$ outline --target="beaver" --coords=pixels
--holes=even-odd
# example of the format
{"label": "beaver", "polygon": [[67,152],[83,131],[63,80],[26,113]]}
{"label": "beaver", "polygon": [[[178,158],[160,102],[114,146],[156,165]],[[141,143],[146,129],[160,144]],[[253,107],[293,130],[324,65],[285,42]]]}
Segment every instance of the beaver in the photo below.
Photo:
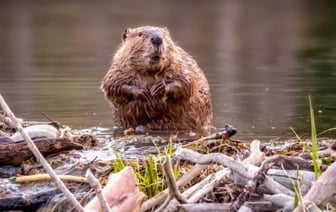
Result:
{"label": "beaver", "polygon": [[209,85],[203,72],[194,59],[186,52],[172,41],[170,34],[167,28],[148,26],[135,28],[128,28],[122,34],[122,43],[113,58],[112,63],[101,84],[101,88],[105,95],[105,98],[110,101],[114,120],[116,124],[124,128],[135,128],[139,126],[154,130],[187,130],[200,129],[204,126],[209,126],[213,115]]}

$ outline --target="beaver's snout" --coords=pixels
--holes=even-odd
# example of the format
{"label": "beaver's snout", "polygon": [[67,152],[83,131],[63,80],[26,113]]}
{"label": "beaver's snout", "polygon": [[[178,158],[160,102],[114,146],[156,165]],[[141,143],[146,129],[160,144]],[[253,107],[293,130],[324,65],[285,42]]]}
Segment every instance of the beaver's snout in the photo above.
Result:
{"label": "beaver's snout", "polygon": [[153,38],[152,36],[150,40],[152,44],[156,46],[160,46],[162,43],[162,39],[158,36],[153,36]]}
{"label": "beaver's snout", "polygon": [[152,64],[153,62],[155,63],[159,62],[162,58],[162,50],[161,45],[163,41],[161,37],[159,35],[155,34],[154,34],[150,36],[150,41],[154,48],[152,53],[151,53],[150,57]]}

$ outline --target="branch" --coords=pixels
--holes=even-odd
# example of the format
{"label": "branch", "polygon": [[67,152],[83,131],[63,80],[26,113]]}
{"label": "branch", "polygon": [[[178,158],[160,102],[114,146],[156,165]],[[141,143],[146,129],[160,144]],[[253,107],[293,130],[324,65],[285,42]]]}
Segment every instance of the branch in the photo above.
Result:
{"label": "branch", "polygon": [[236,129],[232,126],[229,124],[225,124],[224,126],[224,130],[220,132],[215,133],[205,137],[203,137],[187,144],[182,146],[185,147],[191,146],[200,142],[203,142],[209,140],[218,139],[229,138],[235,134],[236,133]]}
{"label": "branch", "polygon": [[[188,149],[180,148],[175,151],[175,156],[181,159],[190,161],[194,163],[202,164],[217,163],[222,165],[230,169],[234,172],[238,174],[239,176],[243,177],[245,181],[254,178],[259,170],[260,169],[252,165],[243,163],[239,161],[237,161],[230,157],[220,153],[202,154]],[[271,179],[268,175],[263,184],[265,187],[274,193],[284,193],[289,195],[293,195],[293,192],[292,192],[280,184]],[[264,160],[262,167],[269,163],[271,161]]]}
{"label": "branch", "polygon": [[[50,175],[46,174],[40,174],[36,175],[24,176],[16,177],[14,182],[19,183],[34,182],[38,181],[42,181],[51,180],[51,179]],[[88,183],[88,182],[87,178],[83,177],[74,176],[68,175],[58,175],[60,179],[61,179],[64,181],[69,181],[83,183]]]}
{"label": "branch", "polygon": [[176,199],[179,203],[186,203],[187,201],[181,194],[178,189],[173,173],[171,162],[171,160],[169,156],[167,156],[163,164],[164,170],[166,175],[166,181],[169,189],[169,193],[167,198],[164,202],[159,208],[155,210],[156,212],[163,211],[172,199]]}
{"label": "branch", "polygon": [[109,206],[108,206],[105,198],[102,192],[101,186],[98,180],[92,173],[89,168],[86,173],[87,180],[88,180],[91,187],[93,188],[100,203],[100,205],[103,210],[103,212],[108,212],[110,211]]}
{"label": "branch", "polygon": [[210,175],[203,180],[194,187],[194,186],[189,189],[182,194],[185,196],[186,196],[190,194],[191,192],[191,196],[188,199],[188,203],[195,203],[201,199],[204,196],[210,192],[223,181],[223,179],[231,174],[231,172],[229,169],[225,168],[223,169]]}
{"label": "branch", "polygon": [[242,176],[243,176],[250,179],[254,177],[256,170],[253,166],[245,164],[241,162],[237,161],[232,158],[221,153],[201,154],[197,152],[187,149],[182,148],[178,148],[174,154],[176,157],[193,162],[193,163],[202,164],[206,164],[217,163],[221,164]]}
{"label": "branch", "polygon": [[[195,166],[194,166],[178,180],[176,184],[177,184],[178,187],[186,185],[188,183],[202,172],[202,170],[206,169],[209,166],[205,165],[196,164]],[[165,201],[165,200],[168,196],[169,191],[169,187],[159,194],[148,200],[142,204],[141,211],[146,211],[151,209],[152,208]]]}
{"label": "branch", "polygon": [[187,201],[181,194],[178,189],[173,173],[172,167],[171,160],[169,156],[167,156],[163,165],[164,165],[164,169],[166,176],[168,186],[169,190],[169,194],[170,194],[175,198],[181,203],[186,203]]}
{"label": "branch", "polygon": [[[201,198],[211,191],[222,182],[224,178],[228,176],[231,172],[229,169],[225,168],[215,173],[213,173],[209,175],[204,179],[200,182],[187,189],[187,190],[183,192],[183,196],[188,199],[188,204],[190,203],[194,203],[198,202]],[[176,211],[176,208],[180,205],[177,201],[171,200],[165,211]]]}

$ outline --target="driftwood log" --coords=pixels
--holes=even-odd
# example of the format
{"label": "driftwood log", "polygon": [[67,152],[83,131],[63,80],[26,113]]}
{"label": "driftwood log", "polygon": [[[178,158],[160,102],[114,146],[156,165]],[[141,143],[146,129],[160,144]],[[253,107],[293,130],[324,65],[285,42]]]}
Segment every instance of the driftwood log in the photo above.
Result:
{"label": "driftwood log", "polygon": [[[19,141],[17,142],[0,142],[0,165],[12,165],[16,166],[21,164],[24,161],[28,159],[33,158],[33,155],[25,141]],[[75,149],[83,149],[82,145],[76,143],[67,138],[59,138],[55,139],[38,139],[33,141],[43,155],[46,156],[53,153]]]}

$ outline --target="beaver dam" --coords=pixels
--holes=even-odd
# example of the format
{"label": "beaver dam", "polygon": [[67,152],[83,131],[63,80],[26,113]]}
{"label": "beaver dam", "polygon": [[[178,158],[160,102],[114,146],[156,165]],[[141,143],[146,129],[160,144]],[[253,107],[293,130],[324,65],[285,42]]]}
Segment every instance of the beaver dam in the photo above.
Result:
{"label": "beaver dam", "polygon": [[[159,136],[152,132],[140,136],[130,130],[111,136],[111,132],[101,128],[82,130],[74,130],[55,122],[30,122],[16,119],[1,96],[2,111],[0,117],[0,158],[0,174],[1,178],[0,201],[0,211],[172,211],[277,211],[335,210],[335,199],[334,194],[336,189],[335,168],[335,140],[318,138],[302,139],[297,135],[297,139],[262,144],[257,139],[251,142],[239,141],[232,138],[236,131],[232,126],[227,125],[224,131],[193,139],[182,134],[163,134]],[[36,152],[29,140],[29,136],[39,151]],[[39,152],[45,157],[40,157]]]}

